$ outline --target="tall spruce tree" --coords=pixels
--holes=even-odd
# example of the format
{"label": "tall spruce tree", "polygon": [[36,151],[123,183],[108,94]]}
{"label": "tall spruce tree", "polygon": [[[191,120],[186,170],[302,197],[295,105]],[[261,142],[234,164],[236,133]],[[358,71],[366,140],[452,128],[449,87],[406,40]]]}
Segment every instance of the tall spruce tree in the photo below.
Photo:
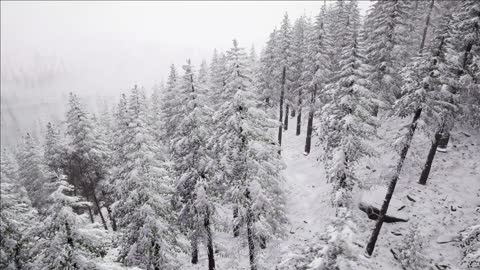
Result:
{"label": "tall spruce tree", "polygon": [[328,181],[333,184],[332,201],[337,215],[329,229],[329,238],[326,249],[322,251],[323,260],[318,269],[358,269],[353,240],[356,227],[352,214],[353,208],[353,193],[355,188],[362,184],[354,172],[356,163],[363,157],[373,153],[367,141],[375,135],[377,121],[372,115],[375,105],[374,101],[376,97],[371,88],[367,78],[365,61],[360,50],[358,41],[359,27],[359,13],[356,0],[345,3],[337,3],[339,12],[342,16],[338,19],[342,24],[338,26],[345,40],[341,49],[340,70],[334,77],[338,80],[326,87],[329,102],[323,107],[321,119],[322,129],[320,138],[324,145],[325,157],[325,163]]}
{"label": "tall spruce tree", "polygon": [[257,270],[257,248],[263,246],[268,239],[283,232],[283,225],[285,221],[284,200],[281,181],[281,171],[283,165],[278,154],[278,145],[273,142],[269,129],[276,127],[277,123],[267,117],[264,111],[258,108],[259,104],[251,83],[250,75],[245,63],[246,58],[242,48],[238,47],[238,42],[234,40],[233,47],[228,53],[227,59],[228,63],[228,74],[224,92],[233,97],[226,101],[217,113],[217,117],[224,120],[221,126],[222,133],[218,138],[217,142],[225,152],[225,157],[222,162],[225,169],[222,174],[226,175],[229,199],[233,204],[238,216],[236,221],[237,225],[246,224],[248,246],[249,250],[250,269]]}
{"label": "tall spruce tree", "polygon": [[37,212],[32,206],[26,190],[20,182],[16,171],[15,160],[11,157],[9,152],[4,149],[1,156],[0,209],[0,268],[8,270],[23,269],[28,268],[31,257],[31,245],[33,240],[29,231],[35,225],[38,220]]}
{"label": "tall spruce tree", "polygon": [[18,168],[18,174],[19,180],[26,189],[34,207],[40,212],[44,211],[46,206],[45,198],[46,196],[44,186],[46,182],[46,169],[44,165],[45,164],[42,158],[38,144],[28,132],[24,138],[23,136],[23,142],[17,154]]}
{"label": "tall spruce tree", "polygon": [[208,145],[208,128],[210,127],[211,111],[206,105],[204,84],[197,82],[189,59],[183,67],[184,73],[179,82],[178,94],[177,98],[182,105],[179,109],[179,126],[175,133],[172,142],[172,158],[177,179],[176,189],[181,198],[183,206],[179,216],[180,224],[187,229],[192,249],[192,257],[191,262],[195,265],[198,261],[198,246],[202,239],[206,240],[209,270],[215,269],[215,264],[212,234],[210,222],[214,210],[207,193],[211,193],[210,179],[211,160]]}
{"label": "tall spruce tree", "polygon": [[131,90],[128,102],[128,108],[126,116],[129,122],[125,129],[125,162],[121,166],[121,179],[116,184],[119,199],[115,211],[121,235],[119,242],[119,260],[129,266],[137,266],[155,270],[164,269],[176,269],[178,265],[176,255],[179,251],[177,245],[178,232],[172,224],[176,217],[171,205],[170,200],[173,193],[172,181],[166,170],[164,153],[161,153],[154,139],[152,128],[148,123],[148,113],[144,91],[136,87]]}
{"label": "tall spruce tree", "polygon": [[412,28],[412,16],[411,18],[412,7],[410,1],[402,0],[397,0],[393,1],[378,1],[373,4],[372,10],[366,19],[366,23],[372,30],[368,35],[366,41],[366,50],[368,62],[373,68],[372,72],[369,79],[374,83],[373,90],[381,96],[383,101],[389,104],[393,104],[395,100],[401,97],[401,90],[402,82],[400,72],[406,62],[412,55],[408,45],[410,40],[409,32]]}
{"label": "tall spruce tree", "polygon": [[105,143],[100,136],[92,119],[76,94],[70,93],[69,100],[69,108],[67,112],[67,133],[68,141],[67,156],[67,165],[64,170],[67,175],[70,182],[74,187],[74,195],[77,196],[77,189],[83,197],[95,204],[97,212],[101,219],[105,229],[107,229],[106,221],[101,210],[101,203],[97,194],[99,183],[105,178],[106,170],[106,163],[108,155]]}

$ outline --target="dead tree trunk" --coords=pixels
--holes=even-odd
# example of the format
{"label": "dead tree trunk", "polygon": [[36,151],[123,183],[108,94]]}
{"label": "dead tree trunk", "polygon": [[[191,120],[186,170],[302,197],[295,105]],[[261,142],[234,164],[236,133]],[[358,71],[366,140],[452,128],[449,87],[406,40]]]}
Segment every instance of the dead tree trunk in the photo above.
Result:
{"label": "dead tree trunk", "polygon": [[435,136],[433,141],[425,164],[420,178],[419,180],[419,184],[426,185],[426,184],[431,168],[437,149],[440,138],[441,140],[442,135],[440,132],[436,132]]}
{"label": "dead tree trunk", "polygon": [[427,15],[426,22],[423,32],[422,41],[421,39],[420,49],[419,53],[422,54],[423,52],[424,45],[425,43],[426,37],[428,30],[430,22],[430,18],[431,14],[434,4],[434,1],[436,0],[431,0],[430,7],[429,5],[429,10]]}
{"label": "dead tree trunk", "polygon": [[257,270],[255,254],[255,250],[253,220],[253,214],[251,209],[250,194],[248,189],[247,188],[245,196],[246,195],[248,205],[246,217],[247,229],[247,236],[248,240],[249,252],[250,270]]}
{"label": "dead tree trunk", "polygon": [[208,208],[207,211],[204,222],[204,226],[206,234],[207,242],[207,246],[208,266],[208,270],[215,270],[215,266],[214,249],[213,243],[212,232],[210,226],[210,212]]}
{"label": "dead tree trunk", "polygon": [[396,169],[392,178],[389,184],[387,192],[381,208],[380,213],[374,229],[367,245],[366,249],[367,255],[372,255],[375,247],[376,242],[382,226],[384,222],[386,214],[398,180],[401,171],[411,143],[414,134],[417,126],[417,123],[422,111],[421,108],[416,111],[408,132],[406,135],[406,141],[401,151],[400,158],[397,164]]}
{"label": "dead tree trunk", "polygon": [[284,121],[284,129],[285,131],[288,130],[289,113],[289,105],[290,104],[286,103],[286,109]]}
{"label": "dead tree trunk", "polygon": [[296,134],[298,137],[301,133],[301,127],[302,109],[301,107],[302,103],[302,90],[299,90],[298,103],[298,110],[297,121],[296,130]]}
{"label": "dead tree trunk", "polygon": [[317,85],[314,85],[314,90],[311,96],[310,105],[310,109],[308,117],[307,127],[306,136],[305,150],[305,154],[309,155],[311,148],[311,139],[313,131],[313,126],[314,110],[314,106],[316,97]]}
{"label": "dead tree trunk", "polygon": [[96,206],[100,217],[103,225],[106,231],[107,230],[108,230],[107,224],[102,212],[101,209],[98,199],[95,193],[96,192],[92,192],[92,196],[94,200],[94,202]]}
{"label": "dead tree trunk", "polygon": [[[280,96],[279,115],[279,119],[280,125],[278,131],[278,142],[281,147],[282,144],[282,125],[281,125],[283,118],[283,113],[284,93],[285,87],[286,71],[286,67],[283,67],[282,73],[281,90]],[[279,154],[281,151],[282,150],[279,150]]]}
{"label": "dead tree trunk", "polygon": [[198,240],[196,234],[192,236],[191,241],[191,246],[192,250],[191,255],[192,256],[191,261],[192,264],[197,264],[198,262]]}

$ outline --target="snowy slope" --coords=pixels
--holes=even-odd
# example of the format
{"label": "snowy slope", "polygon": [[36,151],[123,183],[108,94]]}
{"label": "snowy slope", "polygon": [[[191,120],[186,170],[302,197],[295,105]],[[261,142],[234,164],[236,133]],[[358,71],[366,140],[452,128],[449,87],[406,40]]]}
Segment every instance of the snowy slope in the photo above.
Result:
{"label": "snowy slope", "polygon": [[[396,189],[389,213],[410,220],[405,223],[384,224],[374,253],[371,259],[361,258],[370,262],[373,269],[384,270],[402,270],[401,266],[393,257],[389,249],[395,249],[412,224],[417,223],[421,235],[425,241],[423,253],[427,259],[426,263],[435,270],[435,264],[453,269],[463,269],[459,264],[462,252],[458,242],[438,243],[451,240],[458,237],[459,232],[469,226],[480,223],[480,131],[453,131],[447,154],[437,152],[427,185],[423,186],[417,183],[430,143],[422,132],[417,132]],[[326,183],[323,165],[317,159],[321,154],[314,138],[312,152],[308,157],[303,155],[305,126],[300,136],[295,136],[295,131],[292,127],[284,133],[284,143],[282,155],[287,167],[285,171],[287,198],[287,214],[290,221],[287,234],[284,238],[269,244],[266,250],[262,250],[259,259],[259,269],[284,269],[285,261],[295,259],[291,256],[299,256],[318,243],[320,234],[325,232],[327,224],[334,213],[330,205],[330,185]],[[374,142],[378,151],[378,156],[362,161],[358,166],[359,178],[366,182],[369,188],[356,196],[379,206],[383,200],[385,184],[398,157],[392,146],[395,135],[399,133],[399,128],[410,119],[396,119],[387,121],[379,130],[379,138]],[[226,212],[218,215],[217,219],[224,227],[217,228],[215,235],[217,269],[249,269],[248,260],[248,251],[245,237],[233,238],[229,225],[231,214]],[[357,239],[363,240],[357,244],[365,245],[375,222],[367,218],[366,214],[357,210],[356,216],[360,217],[359,224],[360,231]],[[186,260],[182,269],[207,269],[207,260],[204,248],[200,248],[200,263],[194,266]],[[407,199],[408,194],[416,203]],[[462,132],[466,132],[470,137],[465,136]]]}

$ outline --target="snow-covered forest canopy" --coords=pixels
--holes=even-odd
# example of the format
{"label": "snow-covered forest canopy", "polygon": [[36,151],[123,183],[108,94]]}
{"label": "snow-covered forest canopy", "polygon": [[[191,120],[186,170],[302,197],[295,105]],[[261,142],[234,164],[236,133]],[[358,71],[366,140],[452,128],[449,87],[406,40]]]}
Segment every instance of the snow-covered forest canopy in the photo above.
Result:
{"label": "snow-covered forest canopy", "polygon": [[[230,48],[211,48],[211,58],[195,64],[187,54],[183,64],[162,63],[170,72],[149,90],[140,84],[120,86],[128,90],[115,96],[98,94],[86,99],[81,91],[72,91],[52,102],[36,103],[44,92],[20,90],[42,87],[47,93],[51,79],[60,75],[64,80],[54,88],[74,89],[78,86],[65,75],[71,72],[62,60],[52,57],[47,65],[39,59],[31,76],[21,70],[2,70],[2,125],[0,231],[0,269],[119,269],[169,270],[173,269],[328,270],[417,270],[480,269],[480,1],[398,0],[372,1],[367,12],[361,12],[358,0],[329,2],[308,14],[292,18],[287,12],[275,28],[264,34],[268,38],[259,51],[233,36],[220,37],[231,41]],[[38,116],[33,108],[11,118],[10,106],[13,99],[19,107],[28,103],[49,108],[51,117]],[[23,118],[36,119],[31,126],[11,126]],[[58,116],[56,105],[61,100],[65,115]],[[21,92],[32,96],[25,102],[16,95]],[[116,77],[105,76],[105,86]]]}

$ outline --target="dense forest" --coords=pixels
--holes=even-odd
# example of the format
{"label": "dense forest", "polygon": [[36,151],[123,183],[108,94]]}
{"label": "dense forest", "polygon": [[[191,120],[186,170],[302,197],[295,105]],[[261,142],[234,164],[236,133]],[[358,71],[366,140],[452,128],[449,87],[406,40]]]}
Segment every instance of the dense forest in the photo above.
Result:
{"label": "dense forest", "polygon": [[[286,13],[258,56],[253,48],[247,50],[235,38],[229,50],[214,50],[212,58],[195,67],[189,59],[180,67],[171,64],[169,77],[149,92],[138,84],[112,102],[102,104],[92,113],[78,93],[69,93],[66,116],[60,120],[50,119],[40,139],[28,132],[14,145],[2,145],[1,170],[0,269],[252,269],[309,269],[324,270],[399,269],[478,269],[480,265],[480,153],[480,21],[480,2],[476,0],[448,1],[416,1],[398,0],[374,2],[365,16],[360,16],[357,0],[326,3],[314,18],[304,16],[291,20]],[[302,196],[294,197],[291,174],[285,170],[294,170],[295,174],[309,173],[309,185],[299,189],[313,189],[314,203],[301,205]],[[434,227],[437,217],[457,230],[451,238],[440,230],[435,233],[447,239],[435,243],[434,236],[421,234]],[[457,169],[465,173],[457,178],[434,178],[443,183],[432,183],[432,175],[448,165],[455,157]],[[381,194],[377,204],[358,198],[379,186]],[[438,196],[452,203],[449,209],[434,208]],[[313,227],[319,233],[295,232],[298,224]],[[402,207],[397,207],[398,186],[407,200]],[[447,254],[438,254],[435,246],[449,244]],[[310,220],[301,219],[302,208]],[[467,154],[455,154],[463,146]],[[456,189],[445,186],[453,181]],[[462,211],[462,217],[449,217]]]}

